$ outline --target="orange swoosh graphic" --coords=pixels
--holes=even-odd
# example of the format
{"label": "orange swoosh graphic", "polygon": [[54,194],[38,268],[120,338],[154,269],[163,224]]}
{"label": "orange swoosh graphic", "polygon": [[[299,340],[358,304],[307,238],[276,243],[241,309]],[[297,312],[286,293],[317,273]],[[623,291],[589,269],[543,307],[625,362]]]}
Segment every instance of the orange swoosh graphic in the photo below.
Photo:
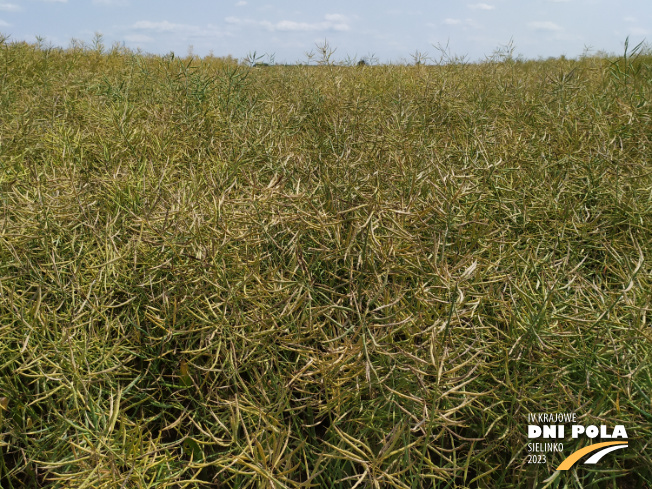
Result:
{"label": "orange swoosh graphic", "polygon": [[571,468],[579,459],[588,454],[595,451],[605,447],[614,445],[623,444],[628,444],[624,441],[615,441],[613,442],[606,442],[594,444],[590,445],[579,450],[573,453],[568,457],[558,466],[556,470],[567,470]]}

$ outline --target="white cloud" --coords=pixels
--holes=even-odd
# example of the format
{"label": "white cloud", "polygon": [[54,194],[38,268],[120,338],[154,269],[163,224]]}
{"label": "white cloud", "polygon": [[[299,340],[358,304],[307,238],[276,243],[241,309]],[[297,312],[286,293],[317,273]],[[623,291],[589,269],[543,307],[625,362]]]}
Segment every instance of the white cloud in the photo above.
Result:
{"label": "white cloud", "polygon": [[640,36],[647,36],[650,32],[646,29],[639,27],[632,27],[628,29],[628,31],[631,35]]}
{"label": "white cloud", "polygon": [[185,24],[178,24],[172,23],[166,20],[166,21],[157,22],[147,21],[139,21],[133,24],[133,29],[147,30],[159,32],[170,32],[191,31],[195,31],[200,30],[198,26],[189,25]]}
{"label": "white cloud", "polygon": [[347,24],[328,21],[316,23],[296,22],[295,21],[283,20],[273,25],[273,30],[280,31],[312,31],[329,30],[344,31],[349,30],[349,26]]}
{"label": "white cloud", "polygon": [[8,3],[0,3],[0,11],[14,12],[22,10],[21,9],[21,7],[17,5]]}
{"label": "white cloud", "polygon": [[239,1],[234,5],[238,7],[245,6],[247,5],[247,1],[241,0]]}
{"label": "white cloud", "polygon": [[316,31],[346,31],[350,30],[347,17],[340,14],[329,14],[325,16],[323,21],[314,23],[304,22],[300,22],[289,20],[283,20],[276,22],[272,22],[264,20],[260,21],[251,19],[245,19],[231,16],[224,19],[228,24],[237,25],[245,25],[261,27],[270,31],[286,32],[299,31],[303,32]]}
{"label": "white cloud", "polygon": [[0,20],[0,26],[4,27],[8,27],[12,25],[6,22],[1,19]]}
{"label": "white cloud", "polygon": [[468,30],[469,28],[474,29],[480,29],[481,25],[473,19],[469,18],[463,19],[450,18],[446,18],[441,24],[452,26],[461,26],[464,30]]}
{"label": "white cloud", "polygon": [[128,4],[128,0],[93,0],[94,5],[95,4],[108,5],[117,6],[123,6]]}
{"label": "white cloud", "polygon": [[349,20],[347,16],[340,14],[328,14],[323,17],[328,21],[345,23]]}
{"label": "white cloud", "polygon": [[632,16],[627,16],[623,18],[624,21],[630,23],[635,23],[639,20],[638,19]]}
{"label": "white cloud", "polygon": [[274,30],[283,31],[303,31],[320,30],[316,25],[303,22],[298,22],[286,20],[282,20],[274,25],[273,28]]}
{"label": "white cloud", "polygon": [[204,38],[219,38],[227,35],[222,29],[217,26],[210,24],[203,26],[173,23],[166,20],[162,21],[155,21],[141,20],[127,27],[128,32],[124,36],[131,36],[134,42],[149,42],[151,39],[150,35],[159,34],[163,35],[172,34],[183,40],[187,41],[191,39]]}
{"label": "white cloud", "polygon": [[149,36],[142,34],[130,34],[132,35],[127,35],[125,36],[125,40],[129,42],[140,43],[145,43],[154,41],[154,39]]}
{"label": "white cloud", "polygon": [[557,24],[553,22],[547,21],[536,21],[534,22],[530,22],[526,25],[532,29],[536,30],[559,31],[563,28]]}
{"label": "white cloud", "polygon": [[67,0],[42,0],[42,1],[50,3],[66,3],[69,1]]}
{"label": "white cloud", "polygon": [[496,6],[484,3],[478,3],[476,4],[472,4],[468,5],[469,8],[479,10],[494,10]]}
{"label": "white cloud", "polygon": [[225,17],[225,23],[233,25],[256,25],[265,27],[271,30],[272,26],[272,23],[268,21],[257,21],[250,19],[245,19],[233,16]]}

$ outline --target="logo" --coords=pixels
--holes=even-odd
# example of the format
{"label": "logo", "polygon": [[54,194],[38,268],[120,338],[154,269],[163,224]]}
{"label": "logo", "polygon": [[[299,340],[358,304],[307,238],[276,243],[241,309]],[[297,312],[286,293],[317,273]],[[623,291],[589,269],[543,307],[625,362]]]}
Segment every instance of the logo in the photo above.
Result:
{"label": "logo", "polygon": [[602,443],[593,444],[576,451],[568,457],[558,466],[556,470],[568,470],[581,458],[593,452],[598,451],[594,455],[584,462],[584,464],[595,464],[603,458],[606,455],[611,452],[619,449],[626,448],[629,444],[620,442],[604,442]]}
{"label": "logo", "polygon": [[[551,452],[563,453],[564,449],[564,442],[566,431],[566,426],[570,423],[570,435],[573,440],[584,439],[593,440],[599,436],[601,440],[608,439],[618,439],[618,441],[602,441],[598,443],[594,443],[579,449],[568,455],[556,469],[558,471],[568,470],[584,457],[592,455],[582,463],[590,465],[598,463],[603,457],[612,452],[628,447],[628,436],[624,425],[615,425],[612,431],[607,425],[588,425],[578,424],[576,413],[556,413],[552,414],[538,413],[529,413],[528,418],[528,425],[527,429],[528,437],[532,442],[528,443],[528,463],[547,463],[547,454]],[[541,439],[551,441],[537,442]]]}

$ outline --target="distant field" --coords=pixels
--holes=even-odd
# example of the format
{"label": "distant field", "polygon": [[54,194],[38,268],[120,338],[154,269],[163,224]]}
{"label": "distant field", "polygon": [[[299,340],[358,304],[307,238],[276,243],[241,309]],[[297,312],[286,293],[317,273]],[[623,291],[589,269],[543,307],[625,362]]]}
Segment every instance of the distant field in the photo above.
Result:
{"label": "distant field", "polygon": [[[243,66],[231,60],[147,56],[122,49],[56,48],[0,41],[0,487],[125,488],[233,487],[506,488],[649,488],[652,483],[652,328],[652,57],[636,48],[620,58],[589,57],[578,60],[523,61],[506,56],[483,63],[405,66]],[[528,413],[575,413],[579,424],[626,428],[629,446],[605,456],[596,466],[579,463],[563,473],[554,469],[577,448],[609,439],[570,438],[570,424],[563,440],[528,439]],[[563,442],[563,452],[547,451],[545,462],[532,463],[528,443]]]}

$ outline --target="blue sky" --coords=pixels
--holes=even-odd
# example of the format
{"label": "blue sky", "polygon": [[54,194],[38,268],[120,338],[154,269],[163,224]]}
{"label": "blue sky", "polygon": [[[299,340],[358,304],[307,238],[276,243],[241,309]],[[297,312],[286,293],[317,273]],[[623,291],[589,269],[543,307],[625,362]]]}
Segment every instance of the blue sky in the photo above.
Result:
{"label": "blue sky", "polygon": [[334,57],[339,59],[368,57],[373,54],[381,62],[410,61],[416,51],[438,59],[439,53],[435,46],[448,46],[451,54],[467,56],[470,61],[481,60],[512,39],[516,53],[528,58],[556,56],[576,57],[587,49],[619,54],[628,35],[631,45],[652,37],[652,3],[648,0],[625,1],[589,0],[492,0],[459,2],[438,0],[391,1],[379,0],[330,0],[326,2],[234,0],[221,1],[123,0],[0,0],[0,32],[14,40],[35,41],[36,36],[44,37],[48,44],[67,47],[73,39],[90,42],[96,33],[101,33],[107,46],[117,42],[151,53],[164,54],[172,51],[180,55],[187,55],[190,45],[196,55],[233,56],[240,59],[253,52],[273,54],[276,62],[305,62],[307,52],[326,39],[336,50]]}

